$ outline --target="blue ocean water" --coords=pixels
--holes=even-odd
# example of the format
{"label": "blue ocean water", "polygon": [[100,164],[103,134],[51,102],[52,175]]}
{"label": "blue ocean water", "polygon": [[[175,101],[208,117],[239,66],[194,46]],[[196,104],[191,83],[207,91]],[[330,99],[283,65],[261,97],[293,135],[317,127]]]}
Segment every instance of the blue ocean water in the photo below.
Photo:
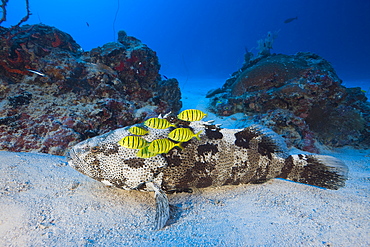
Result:
{"label": "blue ocean water", "polygon": [[[161,73],[168,77],[181,78],[180,83],[200,78],[217,79],[221,83],[242,66],[245,48],[256,53],[257,40],[264,38],[269,31],[279,33],[274,43],[272,53],[294,54],[300,51],[308,51],[316,53],[331,62],[345,86],[361,86],[365,91],[370,91],[370,6],[370,0],[309,0],[305,1],[287,0],[189,0],[183,1],[155,0],[109,0],[105,1],[87,0],[57,0],[53,1],[39,0],[29,0],[32,15],[27,24],[41,23],[54,26],[70,34],[86,51],[109,42],[116,41],[118,30],[125,30],[127,34],[140,39],[158,54],[161,65]],[[16,24],[25,14],[25,0],[8,0],[8,20],[2,24],[8,26]],[[299,18],[288,23],[283,21],[295,17]]]}

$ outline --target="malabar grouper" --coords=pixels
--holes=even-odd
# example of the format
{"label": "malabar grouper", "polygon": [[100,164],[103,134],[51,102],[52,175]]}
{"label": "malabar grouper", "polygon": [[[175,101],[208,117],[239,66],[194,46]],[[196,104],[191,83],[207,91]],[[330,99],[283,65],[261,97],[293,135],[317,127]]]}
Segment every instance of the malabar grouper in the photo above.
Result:
{"label": "malabar grouper", "polygon": [[[258,125],[252,125],[243,129],[226,129],[208,122],[200,121],[184,121],[174,117],[166,117],[173,126],[163,129],[148,128],[148,133],[142,137],[149,143],[159,139],[164,139],[176,128],[188,128],[194,133],[199,133],[199,139],[193,138],[186,142],[181,143],[182,149],[173,145],[165,153],[151,154],[147,156],[143,156],[142,152],[148,150],[129,148],[120,145],[119,141],[133,134],[129,131],[132,126],[127,126],[81,142],[71,148],[68,159],[69,164],[78,171],[107,185],[127,190],[154,191],[156,205],[155,228],[159,229],[165,226],[170,213],[167,193],[190,191],[194,188],[216,187],[226,185],[233,185],[253,183],[262,183],[274,178],[281,178],[297,182],[335,190],[345,185],[348,169],[343,162],[331,156],[310,154],[298,154],[290,155],[283,139],[273,131]],[[137,154],[141,151],[141,157]]]}

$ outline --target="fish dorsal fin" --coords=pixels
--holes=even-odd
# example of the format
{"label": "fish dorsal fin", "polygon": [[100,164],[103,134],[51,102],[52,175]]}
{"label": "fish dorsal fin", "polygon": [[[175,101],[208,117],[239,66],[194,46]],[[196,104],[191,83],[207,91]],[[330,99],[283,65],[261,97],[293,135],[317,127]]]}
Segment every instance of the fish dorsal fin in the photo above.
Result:
{"label": "fish dorsal fin", "polygon": [[169,117],[170,116],[172,112],[170,111],[164,115],[163,118],[165,118],[165,119]]}

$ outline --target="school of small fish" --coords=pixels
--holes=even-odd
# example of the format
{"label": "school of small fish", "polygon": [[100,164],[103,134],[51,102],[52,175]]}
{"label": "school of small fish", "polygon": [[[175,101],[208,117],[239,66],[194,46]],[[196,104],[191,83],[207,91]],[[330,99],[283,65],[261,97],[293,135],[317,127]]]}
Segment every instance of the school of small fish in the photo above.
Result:
{"label": "school of small fish", "polygon": [[[176,125],[171,123],[165,118],[150,118],[144,122],[144,126],[154,129],[158,129],[163,130],[171,127],[175,128],[168,134],[168,138],[162,138],[154,140],[150,142],[146,140],[144,136],[148,134],[150,130],[148,130],[143,127],[133,126],[128,130],[132,135],[127,136],[121,139],[118,144],[126,148],[133,149],[138,149],[137,157],[144,158],[149,158],[155,156],[159,154],[167,153],[175,147],[183,148],[180,143],[187,142],[194,137],[200,140],[199,135],[203,132],[201,131],[195,134],[188,128],[176,128]],[[202,120],[207,114],[206,114],[199,110],[195,109],[189,109],[183,111],[177,115],[177,118],[184,121],[193,122]]]}

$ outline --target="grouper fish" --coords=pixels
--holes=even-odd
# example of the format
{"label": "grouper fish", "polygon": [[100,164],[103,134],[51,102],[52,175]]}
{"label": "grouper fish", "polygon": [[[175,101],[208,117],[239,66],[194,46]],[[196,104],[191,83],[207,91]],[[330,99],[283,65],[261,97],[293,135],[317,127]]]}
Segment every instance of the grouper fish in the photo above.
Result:
{"label": "grouper fish", "polygon": [[[194,133],[199,133],[199,140],[194,138],[181,144],[183,149],[175,147],[167,153],[159,154],[149,158],[141,158],[137,156],[138,150],[127,148],[117,144],[121,139],[131,134],[129,130],[133,126],[127,126],[81,142],[71,148],[68,157],[69,164],[78,171],[107,185],[127,190],[154,191],[156,204],[155,229],[162,229],[166,224],[170,214],[168,198],[166,194],[176,192],[189,192],[194,188],[217,187],[225,185],[233,185],[253,183],[262,183],[275,178],[281,178],[297,182],[335,190],[345,185],[348,169],[343,162],[331,156],[310,154],[289,154],[283,139],[273,131],[258,125],[252,125],[243,129],[228,129],[203,121],[187,122],[169,116],[168,120],[179,128],[188,128]],[[149,129],[149,133],[143,137],[149,142],[166,137],[175,127],[164,129]]]}

